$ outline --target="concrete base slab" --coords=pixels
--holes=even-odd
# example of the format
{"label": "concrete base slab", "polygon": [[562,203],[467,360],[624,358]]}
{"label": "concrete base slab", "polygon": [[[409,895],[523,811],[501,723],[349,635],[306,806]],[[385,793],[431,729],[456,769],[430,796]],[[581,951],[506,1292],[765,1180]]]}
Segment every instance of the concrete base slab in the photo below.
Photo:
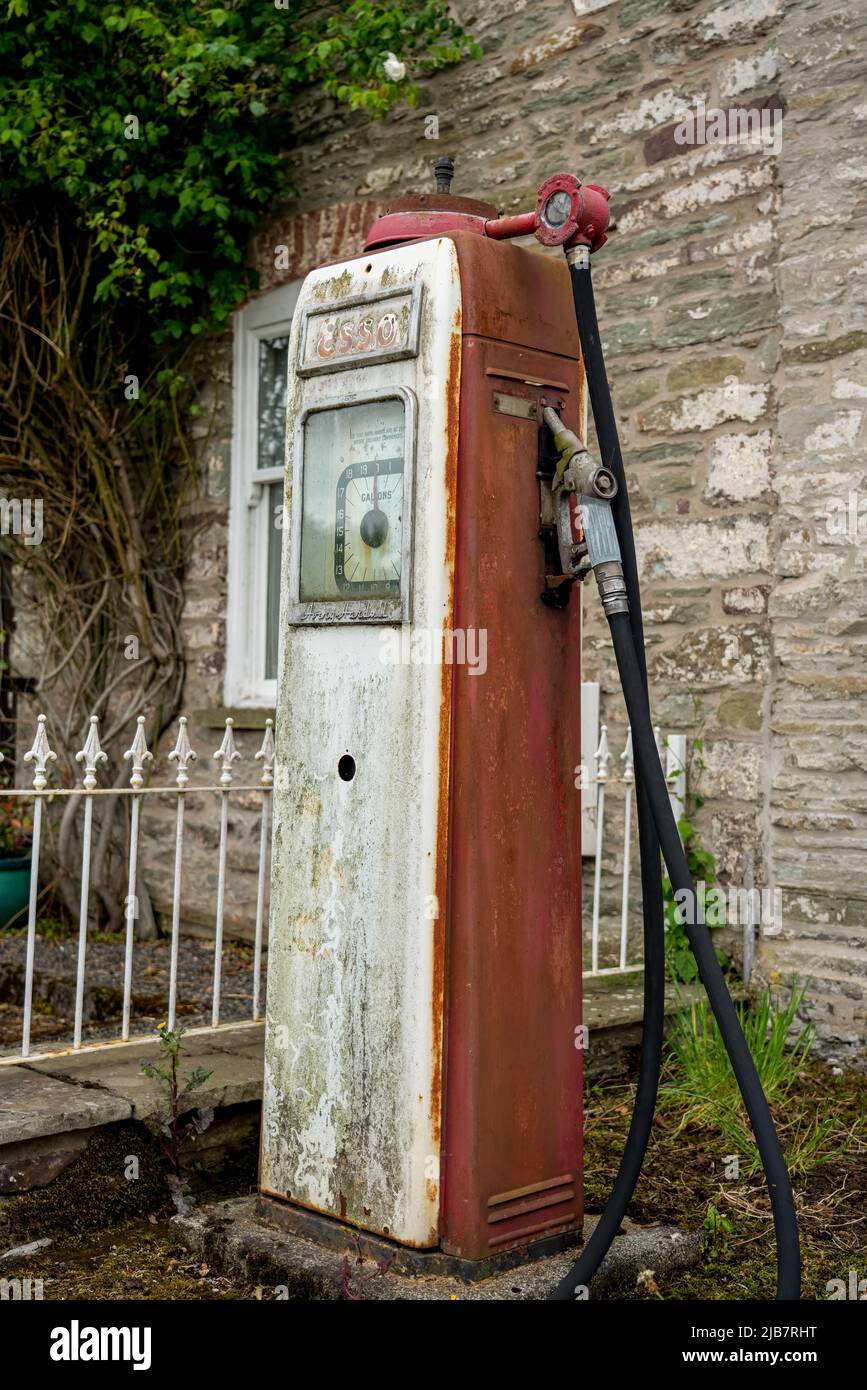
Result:
{"label": "concrete base slab", "polygon": [[[465,1282],[475,1282],[505,1271],[569,1249],[579,1248],[583,1242],[582,1230],[573,1226],[554,1234],[545,1235],[524,1245],[501,1251],[478,1260],[467,1260],[438,1249],[419,1249],[401,1245],[385,1236],[365,1231],[359,1234],[367,1256],[376,1263],[383,1262],[392,1273],[413,1277],[443,1276]],[[345,1254],[348,1226],[336,1218],[302,1208],[260,1190],[256,1216],[267,1226],[300,1236],[314,1244]]]}
{"label": "concrete base slab", "polygon": [[[297,1300],[338,1300],[348,1296],[378,1300],[544,1301],[576,1261],[576,1251],[567,1251],[517,1266],[471,1285],[451,1277],[432,1276],[412,1277],[395,1273],[369,1255],[365,1237],[347,1227],[344,1252],[327,1248],[303,1237],[269,1226],[257,1214],[257,1200],[254,1196],[213,1204],[175,1218],[172,1223],[182,1243],[210,1265],[242,1281],[274,1290],[274,1296]],[[634,1289],[639,1275],[647,1269],[658,1275],[668,1269],[695,1264],[704,1244],[704,1233],[688,1234],[670,1226],[643,1228],[627,1221],[593,1282],[594,1299],[617,1287]],[[597,1217],[585,1219],[585,1235],[592,1233]]]}

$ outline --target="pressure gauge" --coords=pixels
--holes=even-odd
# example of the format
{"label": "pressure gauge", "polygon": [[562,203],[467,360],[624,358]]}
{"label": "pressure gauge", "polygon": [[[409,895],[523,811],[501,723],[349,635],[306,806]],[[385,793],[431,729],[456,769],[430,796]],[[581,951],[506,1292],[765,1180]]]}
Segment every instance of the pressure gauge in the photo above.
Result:
{"label": "pressure gauge", "polygon": [[358,399],[308,411],[301,426],[300,518],[294,515],[298,501],[293,501],[293,568],[295,580],[291,617],[293,621],[330,622],[398,620],[408,613],[411,470],[415,411],[412,393],[402,388],[390,394]]}
{"label": "pressure gauge", "polygon": [[554,228],[564,226],[572,210],[572,199],[565,190],[559,190],[551,195],[545,204],[542,216],[549,226]]}

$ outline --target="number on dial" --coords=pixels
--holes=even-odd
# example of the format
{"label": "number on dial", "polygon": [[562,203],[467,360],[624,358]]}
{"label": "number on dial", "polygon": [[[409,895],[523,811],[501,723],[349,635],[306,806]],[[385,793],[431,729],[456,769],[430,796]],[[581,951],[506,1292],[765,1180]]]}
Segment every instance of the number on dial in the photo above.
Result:
{"label": "number on dial", "polygon": [[400,592],[403,496],[403,460],[391,458],[352,465],[343,470],[337,481],[334,562],[335,581],[341,592],[357,594],[374,593],[384,595]]}

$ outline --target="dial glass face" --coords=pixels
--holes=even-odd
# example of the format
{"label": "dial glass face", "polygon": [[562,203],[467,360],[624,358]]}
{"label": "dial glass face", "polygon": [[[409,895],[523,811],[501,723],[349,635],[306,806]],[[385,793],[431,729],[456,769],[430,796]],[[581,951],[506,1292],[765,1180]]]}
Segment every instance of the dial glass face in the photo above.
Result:
{"label": "dial glass face", "polygon": [[405,406],[403,399],[393,398],[314,412],[305,420],[304,437],[300,575],[299,596],[302,602],[384,598],[397,598],[401,595],[404,512]]}
{"label": "dial glass face", "polygon": [[552,227],[559,227],[564,225],[571,211],[571,199],[568,193],[562,190],[553,194],[546,202],[543,214],[545,220]]}

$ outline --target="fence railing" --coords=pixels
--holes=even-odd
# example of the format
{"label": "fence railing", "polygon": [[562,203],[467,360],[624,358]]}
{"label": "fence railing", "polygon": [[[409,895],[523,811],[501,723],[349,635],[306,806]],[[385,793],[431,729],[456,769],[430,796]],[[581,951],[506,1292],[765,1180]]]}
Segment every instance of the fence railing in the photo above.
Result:
{"label": "fence railing", "polygon": [[[600,730],[590,791],[595,787],[595,805],[591,803],[589,819],[593,834],[593,867],[589,965],[583,972],[585,977],[625,973],[643,968],[643,962],[636,956],[642,935],[631,918],[630,901],[633,850],[632,829],[635,778],[631,728],[627,730],[626,741],[615,766],[622,763],[622,772],[617,776],[608,769],[614,757],[609,748],[607,725],[602,724]],[[606,815],[611,816],[610,803],[606,806],[606,790],[613,786],[623,788],[623,847],[620,884],[619,940],[617,944],[615,965],[600,967],[603,861],[606,845],[605,829]],[[683,815],[685,807],[687,767],[687,741],[685,735],[670,735],[663,740],[659,726],[653,731],[668,785],[671,804],[676,820]]]}
{"label": "fence railing", "polygon": [[135,929],[138,912],[137,886],[139,869],[141,808],[146,797],[175,798],[175,837],[169,973],[167,996],[167,1027],[174,1028],[176,1022],[186,800],[191,796],[218,797],[219,833],[211,1027],[220,1026],[221,980],[230,794],[260,794],[261,803],[252,982],[252,1021],[261,1018],[262,950],[275,754],[272,720],[267,719],[262,744],[254,758],[262,765],[258,785],[236,785],[232,765],[242,757],[235,745],[232,718],[227,718],[221,744],[211,757],[219,764],[217,782],[191,784],[189,770],[197,755],[190,744],[186,716],[179,717],[176,742],[167,759],[177,767],[173,784],[145,785],[145,771],[155,760],[146,743],[144,716],[139,716],[131,746],[122,756],[130,762],[129,786],[99,786],[99,774],[109,761],[100,744],[97,716],[91,716],[85,745],[73,755],[83,770],[81,783],[70,788],[49,786],[50,765],[58,759],[49,742],[45,716],[39,714],[34,742],[23,760],[33,766],[33,786],[26,789],[2,788],[3,799],[16,798],[33,802],[31,860],[24,971],[23,1012],[20,1058],[30,1056],[37,929],[38,884],[43,825],[43,803],[58,798],[79,798],[82,804],[80,894],[72,1049],[82,1048],[89,926],[90,886],[94,804],[102,797],[130,797],[129,843],[124,921],[123,984],[120,1042],[130,1038]]}
{"label": "fence railing", "polygon": [[[81,782],[72,787],[49,786],[50,769],[58,757],[50,746],[45,716],[39,714],[34,742],[23,758],[32,768],[31,788],[3,788],[2,797],[32,801],[32,842],[23,985],[23,1010],[20,1053],[0,1060],[11,1061],[30,1056],[38,917],[40,852],[44,828],[43,805],[48,800],[77,797],[81,803],[81,865],[72,1050],[88,1045],[83,1041],[90,915],[90,882],[94,807],[100,798],[121,797],[130,799],[128,854],[124,911],[122,1008],[119,1041],[129,1040],[132,1018],[135,931],[137,918],[142,806],[149,796],[175,799],[174,850],[166,1016],[168,1028],[176,1026],[182,907],[186,804],[190,796],[216,797],[219,830],[214,930],[211,1028],[220,1026],[230,795],[256,793],[261,799],[255,906],[250,1022],[262,1018],[262,959],[275,755],[272,721],[267,719],[262,744],[254,758],[262,765],[258,784],[235,783],[234,764],[242,757],[235,745],[232,719],[228,717],[220,746],[211,756],[218,770],[214,783],[191,783],[190,767],[198,758],[190,743],[186,716],[179,717],[175,744],[167,756],[175,771],[174,782],[157,785],[145,782],[155,760],[146,743],[144,716],[138,716],[134,738],[123,756],[130,764],[129,786],[99,786],[99,776],[107,769],[108,755],[100,745],[97,716],[92,716],[84,746],[73,755],[82,768]],[[630,730],[617,760],[609,748],[607,725],[601,726],[590,790],[596,794],[588,815],[593,839],[583,847],[594,858],[587,975],[609,975],[640,969],[640,933],[630,911],[633,851],[634,768]],[[622,863],[619,870],[619,938],[602,940],[601,921],[603,875],[613,811],[606,794],[612,787],[622,787]],[[657,727],[655,733],[676,817],[683,813],[686,790],[686,737],[674,734],[663,740]],[[616,958],[614,965],[600,965],[604,945],[606,959]]]}

